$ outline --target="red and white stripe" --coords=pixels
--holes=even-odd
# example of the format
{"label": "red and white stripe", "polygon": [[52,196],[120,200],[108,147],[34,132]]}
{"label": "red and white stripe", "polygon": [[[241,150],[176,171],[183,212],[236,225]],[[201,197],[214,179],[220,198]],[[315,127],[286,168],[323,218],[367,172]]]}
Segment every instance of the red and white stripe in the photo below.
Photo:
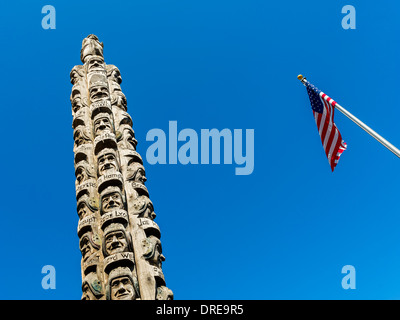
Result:
{"label": "red and white stripe", "polygon": [[333,171],[337,164],[342,153],[347,147],[346,143],[342,139],[341,135],[334,122],[334,114],[335,106],[336,102],[328,96],[321,92],[320,97],[324,107],[323,113],[319,113],[315,111],[313,111],[314,116],[321,139],[324,149],[332,170]]}

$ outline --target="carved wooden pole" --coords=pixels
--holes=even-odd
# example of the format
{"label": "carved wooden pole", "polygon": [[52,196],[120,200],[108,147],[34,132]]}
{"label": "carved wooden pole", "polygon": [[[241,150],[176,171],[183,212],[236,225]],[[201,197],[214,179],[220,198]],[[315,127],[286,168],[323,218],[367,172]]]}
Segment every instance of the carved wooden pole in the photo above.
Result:
{"label": "carved wooden pole", "polygon": [[117,66],[105,64],[103,56],[103,45],[95,35],[90,35],[82,41],[81,58],[83,65],[74,66],[70,74],[72,86],[71,100],[73,119],[77,210],[79,217],[78,234],[82,259],[82,299],[99,300],[166,300],[173,299],[173,292],[165,286],[165,280],[161,267],[164,260],[160,239],[160,229],[154,221],[155,215],[152,203],[149,198],[149,193],[145,185],[146,178],[141,155],[135,151],[137,143],[132,126],[132,120],[127,111],[127,100],[120,87],[122,80]]}

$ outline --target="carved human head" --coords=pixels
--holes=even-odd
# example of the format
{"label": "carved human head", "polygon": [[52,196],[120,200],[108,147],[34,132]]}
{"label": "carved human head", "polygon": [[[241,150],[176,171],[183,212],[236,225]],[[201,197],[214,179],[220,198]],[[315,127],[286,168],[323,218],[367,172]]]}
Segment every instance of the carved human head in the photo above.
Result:
{"label": "carved human head", "polygon": [[80,218],[81,219],[86,217],[94,213],[98,210],[98,203],[96,199],[97,198],[91,198],[88,194],[84,193],[79,199],[77,203],[77,211]]}
{"label": "carved human head", "polygon": [[108,87],[104,84],[100,85],[91,86],[89,90],[90,96],[91,101],[94,102],[104,98],[108,98],[109,96],[109,94]]}
{"label": "carved human head", "polygon": [[130,126],[126,125],[122,125],[124,126],[120,126],[119,131],[120,132],[118,137],[117,138],[118,142],[122,141],[122,144],[124,148],[133,150],[134,151],[136,150],[137,142],[135,138],[135,134],[133,130]]}
{"label": "carved human head", "polygon": [[91,167],[87,161],[81,161],[74,167],[76,168],[75,171],[76,180],[77,184],[81,184],[84,181],[91,178],[95,178],[94,171],[93,173],[94,169],[92,165]]}
{"label": "carved human head", "polygon": [[121,191],[118,187],[110,186],[108,187],[102,191],[101,196],[101,213],[103,214],[111,211],[117,209],[124,209],[124,200]]}
{"label": "carved human head", "polygon": [[70,97],[70,101],[73,102],[73,100],[77,98],[81,98],[81,91],[82,87],[80,85],[76,84],[74,85],[73,85]]}
{"label": "carved human head", "polygon": [[83,144],[87,143],[91,141],[90,133],[88,131],[85,126],[81,125],[80,125],[75,128],[73,137],[74,137],[75,146],[77,147]]}
{"label": "carved human head", "polygon": [[81,236],[79,244],[80,244],[80,248],[83,260],[84,261],[85,261],[93,254],[100,249],[100,239],[98,235],[90,230],[88,230]]}
{"label": "carved human head", "polygon": [[90,273],[86,275],[82,284],[82,296],[81,300],[98,300],[103,294],[101,282],[99,280],[95,272],[90,272]]}
{"label": "carved human head", "polygon": [[83,105],[82,104],[81,98],[80,97],[76,97],[72,99],[71,98],[71,103],[73,112],[75,113],[81,109]]}
{"label": "carved human head", "polygon": [[172,290],[171,290],[165,286],[159,286],[158,288],[157,286],[156,300],[173,300],[173,294]]}
{"label": "carved human head", "polygon": [[145,169],[143,165],[137,162],[130,162],[128,165],[127,171],[128,177],[127,175],[127,179],[131,181],[135,181],[139,182],[143,184],[145,183],[147,179],[145,175]]}
{"label": "carved human head", "polygon": [[70,73],[70,78],[71,82],[73,85],[77,84],[80,79],[84,76],[83,67],[84,66],[77,65],[73,67]]}
{"label": "carved human head", "polygon": [[134,300],[139,297],[139,291],[137,279],[132,274],[131,270],[127,267],[118,267],[110,271],[106,290],[106,294],[107,300]]}
{"label": "carved human head", "polygon": [[120,130],[125,126],[127,125],[128,127],[132,128],[133,124],[132,118],[131,117],[127,112],[123,111],[120,112],[121,118],[119,122],[119,130]]}
{"label": "carved human head", "polygon": [[103,242],[103,253],[105,257],[117,253],[131,251],[131,242],[129,237],[126,232],[124,225],[120,223],[112,223],[104,229]]}
{"label": "carved human head", "polygon": [[144,252],[143,256],[150,264],[159,268],[163,267],[162,266],[162,262],[165,261],[165,257],[162,253],[162,249],[161,242],[158,238],[153,235],[150,235],[149,237],[143,240],[143,244],[145,248],[145,252]]}
{"label": "carved human head", "polygon": [[119,69],[114,65],[107,65],[107,75],[109,78],[111,80],[118,83],[119,84],[121,84],[122,80],[122,78]]}
{"label": "carved human head", "polygon": [[127,101],[126,96],[121,92],[123,91],[114,91],[112,94],[112,104],[125,111],[127,110]]}
{"label": "carved human head", "polygon": [[95,136],[97,136],[105,132],[106,131],[112,132],[113,130],[112,120],[110,114],[106,113],[99,113],[94,117],[93,122],[94,132]]}
{"label": "carved human head", "polygon": [[120,166],[118,160],[116,151],[114,149],[106,148],[99,152],[97,156],[98,170],[98,174],[99,176],[104,174],[108,170],[112,170],[119,171]]}
{"label": "carved human head", "polygon": [[105,65],[103,57],[99,56],[93,56],[87,60],[88,70],[87,68],[88,72],[101,71],[103,71],[105,67]]}
{"label": "carved human head", "polygon": [[156,216],[153,205],[150,199],[146,196],[142,195],[135,199],[132,204],[132,213],[142,218],[148,218],[153,220]]}

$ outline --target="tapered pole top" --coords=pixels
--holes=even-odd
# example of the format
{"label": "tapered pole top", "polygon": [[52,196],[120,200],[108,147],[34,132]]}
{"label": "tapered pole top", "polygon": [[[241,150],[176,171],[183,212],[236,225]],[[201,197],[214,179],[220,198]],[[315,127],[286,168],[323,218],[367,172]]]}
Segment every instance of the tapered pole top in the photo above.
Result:
{"label": "tapered pole top", "polygon": [[103,59],[103,48],[104,46],[102,42],[100,42],[97,36],[93,34],[90,34],[82,41],[81,58],[82,63],[86,63],[91,57],[95,56],[99,56]]}

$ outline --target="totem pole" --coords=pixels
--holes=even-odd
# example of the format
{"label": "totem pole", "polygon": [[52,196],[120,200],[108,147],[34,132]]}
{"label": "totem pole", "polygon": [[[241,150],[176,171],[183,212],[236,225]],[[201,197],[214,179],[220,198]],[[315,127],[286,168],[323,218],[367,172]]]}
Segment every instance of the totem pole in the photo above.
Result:
{"label": "totem pole", "polygon": [[127,111],[127,100],[120,87],[122,80],[117,66],[105,64],[103,56],[103,45],[95,35],[89,35],[82,41],[81,58],[83,65],[74,66],[70,74],[72,86],[71,98],[73,121],[77,211],[79,216],[78,235],[82,259],[81,263],[83,300],[173,300],[173,292],[165,286],[165,280],[161,267],[164,260],[160,239],[160,229],[154,221],[155,215],[152,203],[149,198],[149,193],[145,185],[146,178],[142,158],[136,150],[137,141],[132,126],[132,120]]}

